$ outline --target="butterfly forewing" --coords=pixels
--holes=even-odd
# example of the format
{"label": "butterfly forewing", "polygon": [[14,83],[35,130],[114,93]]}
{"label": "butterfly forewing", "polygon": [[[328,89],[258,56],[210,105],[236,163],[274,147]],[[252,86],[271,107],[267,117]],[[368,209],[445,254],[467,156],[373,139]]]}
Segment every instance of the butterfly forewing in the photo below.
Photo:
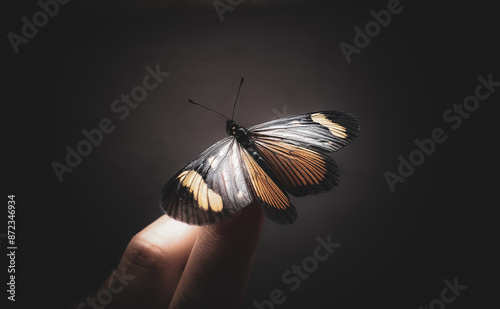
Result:
{"label": "butterfly forewing", "polygon": [[325,153],[335,151],[350,143],[357,135],[359,131],[358,123],[355,117],[349,114],[335,111],[322,111],[324,112],[309,113],[280,119],[254,126],[249,129],[251,139],[255,148],[266,161],[278,179],[289,193],[295,196],[301,196],[329,191],[336,187],[339,181],[339,175],[337,164]]}
{"label": "butterfly forewing", "polygon": [[325,152],[333,152],[338,150],[352,142],[359,133],[359,125],[357,120],[353,115],[346,113],[334,111],[320,111],[322,112],[309,113],[278,119],[257,125],[249,128],[249,131],[254,138],[264,137],[270,140],[280,141]]}
{"label": "butterfly forewing", "polygon": [[233,136],[229,136],[215,144],[187,165],[172,178],[165,186],[162,191],[161,203],[162,207],[167,214],[175,219],[191,224],[204,225],[214,223],[232,215],[251,203],[253,199],[245,177],[246,173],[241,163],[241,147]]}

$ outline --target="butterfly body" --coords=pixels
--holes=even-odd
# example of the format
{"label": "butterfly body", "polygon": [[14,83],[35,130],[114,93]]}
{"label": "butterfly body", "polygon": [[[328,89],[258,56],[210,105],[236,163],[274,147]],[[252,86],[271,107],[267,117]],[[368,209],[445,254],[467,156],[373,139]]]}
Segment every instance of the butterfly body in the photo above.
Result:
{"label": "butterfly body", "polygon": [[359,132],[358,122],[353,115],[335,111],[322,111],[278,119],[245,129],[232,120],[226,120],[226,131],[228,136],[212,146],[178,172],[162,189],[161,206],[166,213],[175,219],[191,224],[202,225],[211,224],[231,216],[254,201],[259,203],[268,218],[281,224],[289,224],[294,222],[297,216],[296,210],[289,200],[288,192],[296,197],[330,191],[338,185],[339,175],[336,163],[326,153],[337,151],[351,142]]}

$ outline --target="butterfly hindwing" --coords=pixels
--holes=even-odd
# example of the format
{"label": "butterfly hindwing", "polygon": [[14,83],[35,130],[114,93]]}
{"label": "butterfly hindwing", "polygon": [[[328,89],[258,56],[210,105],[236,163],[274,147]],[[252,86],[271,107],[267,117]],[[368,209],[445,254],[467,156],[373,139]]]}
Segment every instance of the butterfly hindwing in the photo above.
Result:
{"label": "butterfly hindwing", "polygon": [[271,169],[287,191],[294,196],[302,196],[329,191],[337,186],[339,182],[339,172],[336,164],[334,160],[328,156],[314,150],[281,141],[271,141],[265,138],[259,138],[254,141],[255,147],[269,165]]}
{"label": "butterfly hindwing", "polygon": [[249,129],[251,139],[255,148],[266,161],[278,179],[289,193],[295,196],[301,196],[329,191],[336,187],[339,181],[339,174],[336,162],[324,153],[336,151],[350,143],[357,135],[359,131],[358,123],[355,117],[349,114],[335,111],[321,111],[323,112],[310,113],[279,119],[255,126]]}
{"label": "butterfly hindwing", "polygon": [[164,187],[162,191],[161,202],[162,209],[171,217],[189,224],[205,225],[214,223],[232,215],[251,203],[253,199],[251,192],[246,180],[246,173],[241,163],[241,147],[233,136],[228,136],[208,149],[178,172]]}
{"label": "butterfly hindwing", "polygon": [[269,175],[273,171],[269,171],[266,167],[267,172],[263,169],[246,149],[241,148],[241,156],[243,165],[247,174],[248,181],[254,195],[257,199],[267,217],[272,220],[281,224],[290,224],[294,222],[297,216],[296,208],[292,205],[286,192],[281,189],[281,185]]}

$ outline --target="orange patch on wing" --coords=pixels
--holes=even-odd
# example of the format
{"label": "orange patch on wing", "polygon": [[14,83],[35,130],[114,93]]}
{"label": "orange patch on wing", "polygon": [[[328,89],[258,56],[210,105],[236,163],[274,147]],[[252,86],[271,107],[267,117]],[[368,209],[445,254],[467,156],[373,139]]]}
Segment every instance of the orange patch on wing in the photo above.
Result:
{"label": "orange patch on wing", "polygon": [[315,122],[329,129],[329,130],[333,135],[338,137],[341,138],[346,138],[347,136],[346,132],[346,128],[328,119],[324,114],[320,113],[316,113],[311,115],[311,119]]}
{"label": "orange patch on wing", "polygon": [[176,177],[180,180],[180,185],[185,187],[192,193],[194,198],[197,202],[200,207],[207,211],[210,209],[213,211],[220,212],[223,208],[223,204],[222,197],[214,191],[209,188],[205,182],[202,176],[193,170],[188,171],[184,171]]}
{"label": "orange patch on wing", "polygon": [[261,200],[266,204],[275,208],[280,209],[286,209],[290,205],[288,197],[284,194],[281,190],[269,177],[253,158],[246,152],[242,156],[244,164],[246,165],[246,169],[249,173],[251,184],[257,197]]}
{"label": "orange patch on wing", "polygon": [[289,186],[298,187],[303,186],[316,185],[325,178],[327,172],[326,168],[326,164],[321,156],[316,152],[312,150],[296,146],[291,144],[278,142],[268,143],[256,140],[256,144],[262,155],[270,165],[273,170],[283,183]]}

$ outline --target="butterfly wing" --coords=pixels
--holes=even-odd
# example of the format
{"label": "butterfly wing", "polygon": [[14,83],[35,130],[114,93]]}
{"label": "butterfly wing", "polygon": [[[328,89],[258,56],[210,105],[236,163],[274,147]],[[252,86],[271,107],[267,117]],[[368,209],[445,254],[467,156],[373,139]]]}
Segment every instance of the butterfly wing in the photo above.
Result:
{"label": "butterfly wing", "polygon": [[163,209],[170,217],[189,224],[204,225],[211,224],[231,216],[249,204],[256,198],[267,216],[272,220],[282,224],[289,224],[294,222],[296,218],[296,210],[289,200],[288,196],[264,171],[246,149],[239,144],[234,137],[228,136],[212,146],[178,172],[163,188],[161,198],[161,205]]}
{"label": "butterfly wing", "polygon": [[247,150],[240,146],[242,164],[247,175],[249,185],[252,189],[252,192],[258,201],[267,217],[276,222],[282,224],[290,224],[294,222],[297,216],[297,213],[295,208],[290,201],[287,193],[281,189],[280,185],[271,179],[270,175],[262,168]]}
{"label": "butterfly wing", "polygon": [[233,136],[228,136],[212,146],[178,172],[163,188],[161,198],[161,207],[171,218],[191,224],[202,225],[212,224],[232,215],[251,203],[253,199],[250,188],[247,183],[245,167],[241,163],[241,147]]}
{"label": "butterfly wing", "polygon": [[338,185],[339,172],[336,164],[326,153],[336,151],[350,143],[358,135],[359,127],[356,118],[350,114],[331,111],[325,111],[278,119],[249,128],[249,137],[254,149],[251,153],[239,144],[234,136],[228,136],[208,149],[178,172],[162,189],[161,206],[169,216],[189,224],[204,225],[214,223],[232,215],[251,203],[255,198],[260,203],[267,217],[281,224],[293,223],[297,216],[295,208],[290,202],[286,191],[296,196],[302,196],[331,190]]}
{"label": "butterfly wing", "polygon": [[288,192],[295,196],[301,196],[329,191],[336,187],[339,182],[339,174],[336,162],[325,153],[336,151],[347,145],[355,139],[359,132],[358,120],[352,114],[334,111],[322,111],[283,118],[257,125],[249,128],[250,139],[258,152],[266,161],[277,178]]}

